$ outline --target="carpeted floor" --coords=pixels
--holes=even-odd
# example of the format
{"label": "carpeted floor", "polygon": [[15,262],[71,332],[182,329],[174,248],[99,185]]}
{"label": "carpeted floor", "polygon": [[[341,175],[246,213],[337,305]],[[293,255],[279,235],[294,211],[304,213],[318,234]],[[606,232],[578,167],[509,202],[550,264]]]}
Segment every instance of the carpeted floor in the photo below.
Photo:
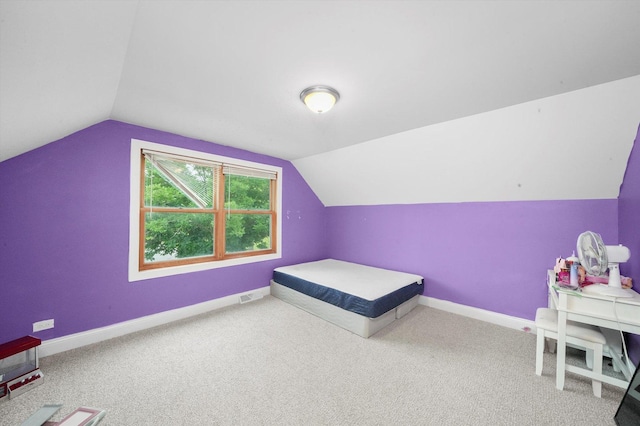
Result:
{"label": "carpeted floor", "polygon": [[[44,384],[0,406],[0,425],[18,425],[44,404],[64,404],[53,420],[58,420],[81,405],[105,409],[108,413],[100,425],[551,425],[614,425],[613,417],[624,391],[603,383],[602,399],[593,397],[590,380],[568,373],[564,392],[555,390],[555,354],[546,354],[542,378],[535,375],[535,335],[420,306],[403,318],[366,340],[270,296],[255,302],[233,306],[160,327],[44,358],[40,366],[45,375]],[[573,363],[583,363],[579,351],[569,351]]]}

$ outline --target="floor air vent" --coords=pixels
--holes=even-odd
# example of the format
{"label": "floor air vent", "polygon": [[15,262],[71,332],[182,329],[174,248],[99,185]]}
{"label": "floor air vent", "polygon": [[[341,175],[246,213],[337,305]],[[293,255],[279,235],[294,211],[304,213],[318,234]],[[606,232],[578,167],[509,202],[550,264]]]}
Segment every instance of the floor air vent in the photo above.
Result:
{"label": "floor air vent", "polygon": [[241,295],[240,296],[240,303],[242,304],[257,300],[262,298],[264,296],[260,293],[249,293]]}

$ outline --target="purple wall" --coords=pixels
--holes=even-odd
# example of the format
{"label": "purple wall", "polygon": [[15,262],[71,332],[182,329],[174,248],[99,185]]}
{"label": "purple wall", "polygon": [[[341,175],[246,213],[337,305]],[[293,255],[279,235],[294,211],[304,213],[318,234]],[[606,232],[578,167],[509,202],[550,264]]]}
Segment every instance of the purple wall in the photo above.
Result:
{"label": "purple wall", "polygon": [[586,229],[601,233],[605,241],[617,241],[617,200],[586,200],[582,201],[547,201],[368,206],[328,207],[327,228],[330,232],[329,251],[334,258],[420,274],[425,277],[425,295],[440,299],[522,318],[534,319],[536,308],[547,305],[546,270],[552,268],[558,256],[568,257],[575,248],[578,235]]}
{"label": "purple wall", "polygon": [[[273,267],[327,257],[324,207],[291,163],[278,159],[115,121],[105,121],[35,150],[0,163],[0,306],[2,313],[0,324],[0,343],[32,333],[32,322],[55,318],[55,328],[37,333],[38,338],[48,339],[88,330],[269,285]],[[128,283],[129,182],[130,142],[133,138],[279,166],[283,168],[283,259]],[[286,211],[296,212],[287,217]]]}
{"label": "purple wall", "polygon": [[[420,274],[425,277],[427,296],[532,320],[537,307],[546,305],[545,275],[557,256],[570,256],[578,234],[588,229],[601,233],[606,243],[619,241],[632,249],[632,260],[622,266],[624,274],[640,279],[640,154],[637,142],[632,153],[619,200],[544,201],[332,207],[325,209],[294,167],[287,161],[119,122],[106,121],[0,164],[0,307],[3,313],[0,323],[0,343],[31,333],[32,322],[54,317],[56,328],[36,334],[41,338],[50,339],[230,295],[268,285],[274,267],[328,257]],[[155,142],[283,167],[283,259],[129,283],[127,279],[129,194],[129,151],[131,138]],[[637,341],[631,346],[637,360],[640,346]]]}
{"label": "purple wall", "polygon": [[[620,266],[622,275],[633,277],[634,281],[634,288],[640,292],[640,128],[639,128],[629,160],[619,198],[619,243],[629,247],[631,254],[630,260]],[[640,336],[631,336],[629,349],[631,358],[637,366],[640,361]]]}

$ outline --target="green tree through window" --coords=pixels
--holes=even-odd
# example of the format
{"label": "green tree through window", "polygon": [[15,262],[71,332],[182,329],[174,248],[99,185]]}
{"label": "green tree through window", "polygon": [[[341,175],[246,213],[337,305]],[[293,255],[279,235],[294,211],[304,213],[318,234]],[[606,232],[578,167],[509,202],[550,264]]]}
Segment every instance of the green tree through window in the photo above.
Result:
{"label": "green tree through window", "polygon": [[276,222],[274,173],[240,168],[232,166],[164,156],[160,153],[145,153],[142,157],[144,181],[140,215],[142,235],[140,268],[144,269],[252,255],[275,251],[274,227]]}
{"label": "green tree through window", "polygon": [[[270,180],[244,176],[225,175],[226,180],[225,189],[225,209],[228,213],[226,217],[226,253],[236,253],[246,251],[269,249],[270,245],[271,228],[270,223],[270,217],[267,213],[270,205]],[[264,214],[247,214],[239,213],[247,210],[260,211]]]}

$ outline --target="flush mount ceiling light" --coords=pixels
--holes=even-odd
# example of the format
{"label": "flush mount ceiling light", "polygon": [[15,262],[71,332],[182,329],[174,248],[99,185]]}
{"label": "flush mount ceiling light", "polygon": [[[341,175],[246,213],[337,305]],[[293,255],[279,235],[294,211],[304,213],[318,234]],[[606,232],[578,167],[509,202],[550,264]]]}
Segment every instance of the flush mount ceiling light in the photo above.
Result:
{"label": "flush mount ceiling light", "polygon": [[312,111],[316,113],[323,113],[330,110],[340,98],[339,93],[334,89],[327,86],[313,86],[308,88],[307,88],[300,93],[300,98],[305,105]]}

